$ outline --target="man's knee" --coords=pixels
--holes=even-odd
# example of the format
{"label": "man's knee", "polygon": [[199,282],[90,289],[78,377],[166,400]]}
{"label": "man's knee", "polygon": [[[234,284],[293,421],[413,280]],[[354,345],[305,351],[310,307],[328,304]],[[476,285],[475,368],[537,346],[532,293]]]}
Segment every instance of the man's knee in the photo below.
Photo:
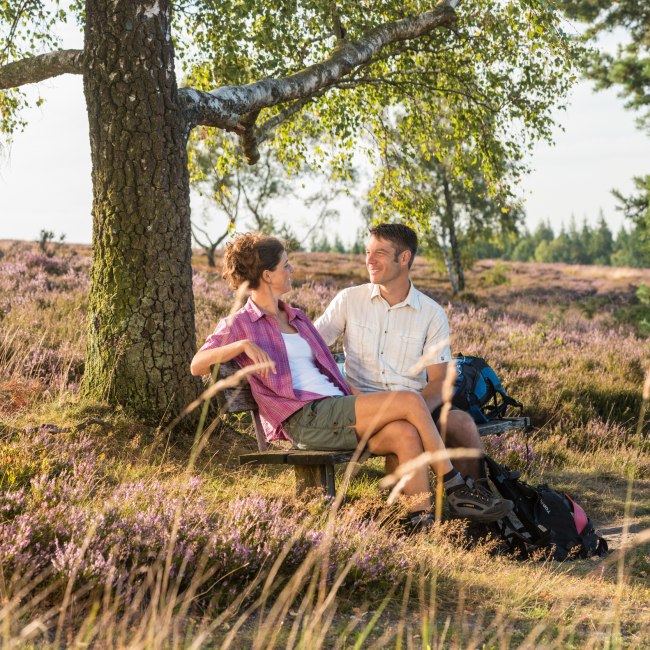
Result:
{"label": "man's knee", "polygon": [[452,447],[467,447],[471,448],[482,449],[482,445],[476,424],[470,414],[461,410],[453,410],[448,413],[446,443]]}

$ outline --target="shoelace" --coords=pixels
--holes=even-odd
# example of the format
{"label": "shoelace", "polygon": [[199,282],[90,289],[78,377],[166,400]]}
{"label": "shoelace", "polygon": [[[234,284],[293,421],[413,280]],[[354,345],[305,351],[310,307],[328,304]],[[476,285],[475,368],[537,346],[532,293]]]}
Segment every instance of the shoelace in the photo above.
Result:
{"label": "shoelace", "polygon": [[486,504],[491,503],[494,499],[494,495],[489,491],[485,488],[472,481],[472,485],[468,484],[466,486],[469,494],[477,498]]}

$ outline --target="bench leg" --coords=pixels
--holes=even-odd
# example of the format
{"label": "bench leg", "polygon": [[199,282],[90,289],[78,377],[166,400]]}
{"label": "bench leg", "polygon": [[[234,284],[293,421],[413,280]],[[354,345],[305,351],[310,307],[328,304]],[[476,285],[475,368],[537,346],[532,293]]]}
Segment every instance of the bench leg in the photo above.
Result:
{"label": "bench leg", "polygon": [[294,468],[296,479],[296,492],[299,497],[305,490],[313,488],[321,488],[328,496],[333,497],[336,495],[334,476],[334,465],[330,464],[309,466],[303,465],[295,465]]}

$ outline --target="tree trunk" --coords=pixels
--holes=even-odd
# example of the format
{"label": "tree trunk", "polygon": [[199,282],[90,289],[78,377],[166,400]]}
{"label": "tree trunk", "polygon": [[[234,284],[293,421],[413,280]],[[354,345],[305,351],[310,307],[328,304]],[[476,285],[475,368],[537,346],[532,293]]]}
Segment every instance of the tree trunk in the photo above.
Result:
{"label": "tree trunk", "polygon": [[443,171],[443,185],[445,200],[445,207],[447,226],[449,233],[449,240],[450,244],[452,261],[457,281],[456,293],[465,289],[464,275],[462,265],[461,253],[456,231],[455,223],[454,204],[449,181]]}
{"label": "tree trunk", "polygon": [[443,225],[440,244],[443,254],[445,265],[447,269],[452,289],[452,295],[455,296],[458,292],[458,287],[451,259],[449,253],[449,248],[447,244],[447,232]]}
{"label": "tree trunk", "polygon": [[189,364],[195,348],[194,303],[192,289],[189,185],[186,148],[187,129],[178,102],[170,28],[170,0],[86,0],[84,87],[89,119],[93,188],[93,257],[89,303],[89,330],[84,387],[87,394],[123,404],[147,422],[157,423],[176,414],[197,395],[200,383],[189,375]]}
{"label": "tree trunk", "polygon": [[455,224],[452,220],[449,230],[450,246],[452,253],[452,258],[456,274],[457,282],[457,290],[460,292],[465,290],[464,272],[462,266],[461,251],[456,232]]}

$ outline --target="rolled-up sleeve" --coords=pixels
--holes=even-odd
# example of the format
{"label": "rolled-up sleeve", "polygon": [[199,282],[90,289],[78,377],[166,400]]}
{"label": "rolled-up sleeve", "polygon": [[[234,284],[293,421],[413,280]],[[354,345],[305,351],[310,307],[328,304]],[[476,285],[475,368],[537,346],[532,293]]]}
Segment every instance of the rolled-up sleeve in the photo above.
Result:
{"label": "rolled-up sleeve", "polygon": [[237,326],[237,322],[231,318],[223,318],[217,325],[213,333],[209,335],[200,350],[204,350],[218,348],[246,338]]}
{"label": "rolled-up sleeve", "polygon": [[326,310],[314,323],[314,325],[329,347],[336,341],[336,339],[346,330],[347,316],[347,300],[348,290],[343,290],[336,295],[329,305]]}
{"label": "rolled-up sleeve", "polygon": [[425,354],[431,355],[431,365],[439,363],[446,363],[452,360],[450,344],[450,330],[447,315],[442,307],[437,306],[436,312],[434,316],[430,321],[425,342],[424,349]]}

